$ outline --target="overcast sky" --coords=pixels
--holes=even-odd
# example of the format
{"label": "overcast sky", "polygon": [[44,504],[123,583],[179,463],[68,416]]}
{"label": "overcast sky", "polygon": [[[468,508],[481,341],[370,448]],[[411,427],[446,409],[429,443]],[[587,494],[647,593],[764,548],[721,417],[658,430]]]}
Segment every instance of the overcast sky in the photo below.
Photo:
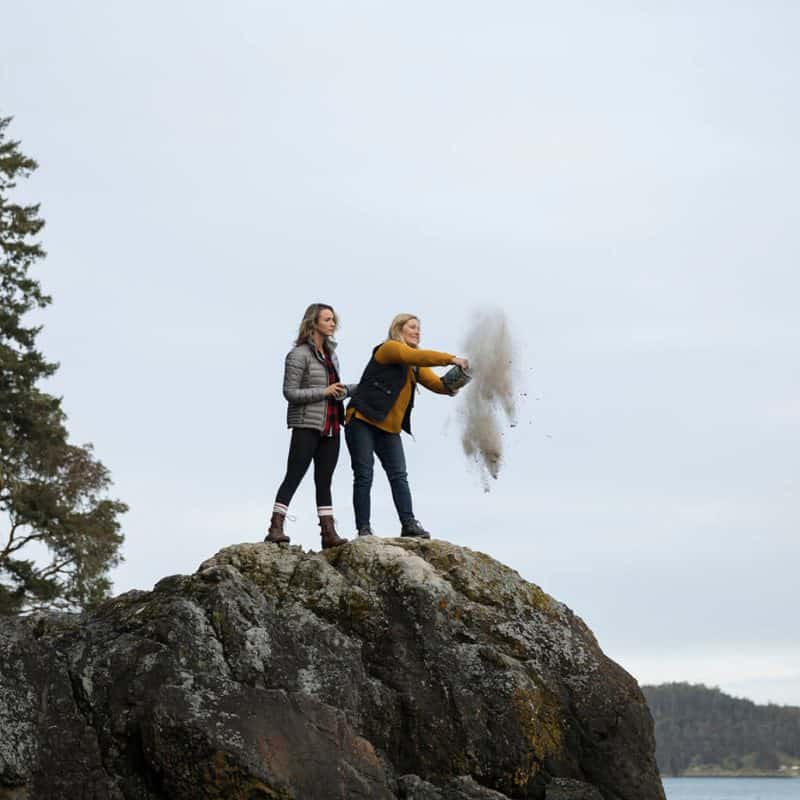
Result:
{"label": "overcast sky", "polygon": [[[505,430],[506,463],[488,494],[460,450],[458,412],[463,400],[423,394],[415,410],[416,441],[405,442],[416,514],[435,536],[492,554],[575,610],[592,627],[605,651],[644,683],[679,680],[715,685],[740,697],[800,705],[800,646],[797,617],[800,503],[799,245],[800,5],[788,2],[354,2],[139,2],[3,2],[0,113],[16,117],[9,131],[41,165],[23,195],[42,202],[48,258],[35,272],[55,301],[43,315],[42,349],[62,366],[47,388],[63,397],[73,440],[92,443],[115,479],[114,494],[132,507],[124,519],[126,561],[114,574],[115,592],[150,587],[163,575],[193,572],[201,561],[229,543],[260,541],[285,464],[288,440],[281,386],[283,362],[306,304],[324,300],[340,312],[339,350],[345,381],[355,381],[395,313],[409,310],[422,318],[422,346],[458,353],[481,307],[505,311],[514,333],[520,425]],[[292,542],[319,547],[310,474],[292,503]],[[334,481],[334,504],[343,534],[353,535],[349,459],[344,448]],[[373,495],[375,531],[386,536],[399,533],[386,481],[378,471]]]}

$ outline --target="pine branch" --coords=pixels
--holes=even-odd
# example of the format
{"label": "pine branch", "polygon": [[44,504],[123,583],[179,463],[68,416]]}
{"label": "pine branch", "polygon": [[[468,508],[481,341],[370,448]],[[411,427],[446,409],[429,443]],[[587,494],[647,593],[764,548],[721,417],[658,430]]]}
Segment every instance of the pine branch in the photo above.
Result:
{"label": "pine branch", "polygon": [[15,550],[19,548],[15,546],[15,535],[17,530],[20,526],[20,523],[16,522],[11,525],[6,545],[0,555],[0,561],[5,560],[8,555]]}
{"label": "pine branch", "polygon": [[17,540],[12,543],[11,538],[5,548],[0,554],[0,561],[26,546],[31,541],[43,540],[44,537],[42,533],[37,532],[28,535]]}
{"label": "pine branch", "polygon": [[73,556],[58,563],[53,564],[50,567],[44,568],[33,573],[33,576],[38,580],[45,580],[64,571],[64,567],[68,566],[76,561],[76,557]]}

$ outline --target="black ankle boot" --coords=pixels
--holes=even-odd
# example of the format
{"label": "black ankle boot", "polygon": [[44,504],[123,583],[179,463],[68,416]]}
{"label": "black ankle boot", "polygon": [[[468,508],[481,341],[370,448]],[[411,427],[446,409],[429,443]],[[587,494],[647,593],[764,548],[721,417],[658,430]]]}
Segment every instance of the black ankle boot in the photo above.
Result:
{"label": "black ankle boot", "polygon": [[423,528],[417,519],[412,519],[402,523],[401,532],[401,537],[409,537],[426,539],[430,539],[431,537],[430,533]]}

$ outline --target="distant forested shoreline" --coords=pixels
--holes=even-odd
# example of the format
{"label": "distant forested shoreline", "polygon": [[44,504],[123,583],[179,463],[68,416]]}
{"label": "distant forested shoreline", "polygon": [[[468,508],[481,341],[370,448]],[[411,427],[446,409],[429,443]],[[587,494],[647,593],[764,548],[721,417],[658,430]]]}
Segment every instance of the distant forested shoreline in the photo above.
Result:
{"label": "distant forested shoreline", "polygon": [[656,686],[641,686],[655,722],[656,755],[660,772],[666,776],[767,776],[800,777],[800,707],[758,704],[724,694],[717,688],[685,683],[669,683]]}

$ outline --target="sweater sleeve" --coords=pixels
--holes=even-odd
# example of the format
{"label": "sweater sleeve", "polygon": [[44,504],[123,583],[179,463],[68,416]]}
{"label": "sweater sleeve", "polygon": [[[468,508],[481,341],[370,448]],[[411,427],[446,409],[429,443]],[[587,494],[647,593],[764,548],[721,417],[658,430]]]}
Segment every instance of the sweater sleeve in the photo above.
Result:
{"label": "sweater sleeve", "polygon": [[446,388],[441,379],[434,371],[426,367],[421,367],[418,374],[419,382],[429,390],[439,394],[451,395],[452,393]]}
{"label": "sweater sleeve", "polygon": [[454,356],[444,352],[414,348],[396,340],[387,340],[377,350],[374,357],[377,362],[384,365],[400,363],[409,366],[427,367],[436,366],[446,366],[450,364]]}

